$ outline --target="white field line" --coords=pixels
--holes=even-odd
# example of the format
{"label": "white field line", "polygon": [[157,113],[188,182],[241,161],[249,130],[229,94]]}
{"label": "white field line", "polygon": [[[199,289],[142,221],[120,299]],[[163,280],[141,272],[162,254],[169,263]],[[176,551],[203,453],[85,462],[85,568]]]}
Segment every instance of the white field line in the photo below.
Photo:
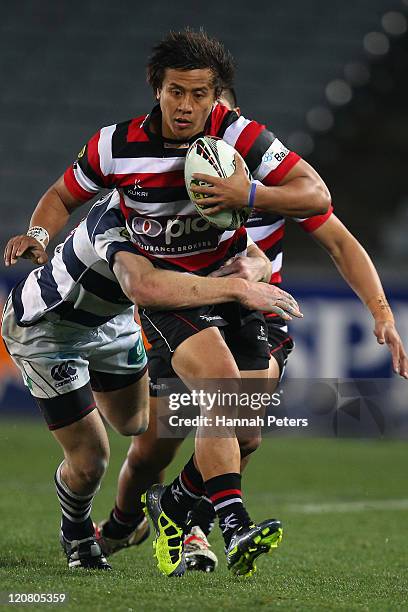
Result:
{"label": "white field line", "polygon": [[396,510],[408,510],[408,499],[390,499],[386,500],[376,500],[356,501],[344,502],[322,503],[292,504],[287,506],[288,510],[295,513],[311,514],[330,513],[346,513],[367,511]]}

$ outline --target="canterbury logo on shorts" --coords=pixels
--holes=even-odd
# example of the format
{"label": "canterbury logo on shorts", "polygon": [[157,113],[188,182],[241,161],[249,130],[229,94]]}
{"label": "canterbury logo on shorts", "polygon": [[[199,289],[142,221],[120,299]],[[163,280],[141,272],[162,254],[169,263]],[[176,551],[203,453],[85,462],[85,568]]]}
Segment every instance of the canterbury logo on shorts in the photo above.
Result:
{"label": "canterbury logo on shorts", "polygon": [[74,365],[76,363],[73,361],[67,361],[54,366],[53,366],[51,370],[51,376],[57,383],[54,387],[60,387],[73,381],[78,378],[77,369]]}

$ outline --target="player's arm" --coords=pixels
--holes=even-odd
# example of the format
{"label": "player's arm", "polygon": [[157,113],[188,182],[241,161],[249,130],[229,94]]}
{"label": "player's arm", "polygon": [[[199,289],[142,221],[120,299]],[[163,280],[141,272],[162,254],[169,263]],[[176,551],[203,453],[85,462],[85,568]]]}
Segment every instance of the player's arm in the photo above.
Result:
{"label": "player's arm", "polygon": [[[42,197],[33,213],[27,235],[21,235],[11,238],[6,247],[4,257],[6,266],[15,264],[19,257],[24,257],[30,259],[37,264],[43,264],[47,262],[48,256],[45,250],[50,239],[57,235],[66,224],[72,211],[90,200],[103,189],[113,187],[108,183],[109,169],[109,159],[106,159],[106,151],[100,152],[99,141],[102,130],[107,128],[103,128],[94,135],[80,151],[76,160]],[[101,167],[105,170],[106,174],[102,173]]]}
{"label": "player's arm", "polygon": [[39,201],[30,220],[29,228],[39,228],[38,230],[32,229],[29,235],[18,235],[10,239],[6,246],[4,254],[5,266],[14,265],[20,256],[29,259],[34,263],[41,264],[47,263],[48,257],[45,249],[49,241],[63,229],[73,211],[84,203],[84,199],[79,199],[73,196],[65,184],[63,175],[46,191]]}
{"label": "player's arm", "polygon": [[211,184],[213,186],[194,186],[194,192],[207,195],[204,201],[207,214],[215,214],[225,209],[232,208],[240,209],[250,205],[255,208],[291,217],[308,217],[325,213],[330,205],[331,199],[329,190],[317,172],[305,161],[300,159],[277,185],[269,186],[258,182],[251,182],[246,173],[241,158],[236,155],[236,171],[230,178],[220,178],[194,172],[194,178]]}
{"label": "player's arm", "polygon": [[253,207],[291,217],[308,217],[326,213],[331,203],[331,196],[329,190],[320,176],[305,160],[300,159],[296,164],[276,186],[269,186],[257,183],[252,183],[250,189],[254,190],[253,201]]}
{"label": "player's arm", "polygon": [[120,251],[114,254],[113,271],[119,282],[125,295],[136,305],[153,309],[190,308],[233,301],[237,301],[247,308],[276,313],[289,321],[292,316],[301,317],[297,303],[291,295],[274,286],[265,283],[251,282],[241,278],[205,278],[194,275],[158,269],[153,266],[145,257],[124,251]]}
{"label": "player's arm", "polygon": [[248,234],[247,239],[248,243],[247,250],[247,256],[237,255],[230,259],[221,267],[210,274],[211,277],[218,277],[241,278],[255,282],[264,282],[269,283],[272,275],[272,265],[269,259],[257,245],[253,241]]}
{"label": "player's arm", "polygon": [[395,327],[393,314],[385,296],[381,282],[373,262],[363,247],[333,213],[328,220],[311,234],[319,244],[327,250],[345,280],[371,312],[374,318],[374,333],[380,345],[386,343],[392,355],[393,367],[395,372],[408,379],[408,358],[400,337]]}

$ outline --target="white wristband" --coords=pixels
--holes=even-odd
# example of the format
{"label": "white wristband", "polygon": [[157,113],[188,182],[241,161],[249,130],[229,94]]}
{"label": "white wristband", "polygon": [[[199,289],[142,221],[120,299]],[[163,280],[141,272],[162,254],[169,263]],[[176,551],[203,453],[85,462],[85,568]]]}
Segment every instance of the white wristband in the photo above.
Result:
{"label": "white wristband", "polygon": [[45,249],[49,242],[49,235],[46,229],[40,226],[33,226],[27,231],[26,235],[35,238],[43,247],[45,251]]}

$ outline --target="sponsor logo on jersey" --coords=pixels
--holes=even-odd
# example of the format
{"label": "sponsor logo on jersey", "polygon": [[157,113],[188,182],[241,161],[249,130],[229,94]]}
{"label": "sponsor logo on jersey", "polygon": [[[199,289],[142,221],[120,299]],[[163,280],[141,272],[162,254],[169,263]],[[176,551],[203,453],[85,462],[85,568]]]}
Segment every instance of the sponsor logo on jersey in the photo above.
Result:
{"label": "sponsor logo on jersey", "polygon": [[75,362],[70,360],[58,364],[52,367],[51,372],[52,378],[56,381],[55,387],[58,388],[70,383],[78,379],[77,369],[78,368],[74,367]]}
{"label": "sponsor logo on jersey", "polygon": [[161,217],[160,221],[143,217],[131,216],[127,221],[127,227],[131,235],[131,240],[140,248],[146,251],[159,256],[177,255],[212,250],[218,248],[218,240],[221,232],[209,224],[207,220],[198,215],[196,216],[170,217]]}
{"label": "sponsor logo on jersey", "polygon": [[184,219],[179,218],[173,219],[169,219],[167,222],[165,232],[165,244],[170,245],[174,239],[178,238],[184,235],[188,236],[198,232],[204,232],[210,228],[210,223],[201,217],[187,217]]}
{"label": "sponsor logo on jersey", "polygon": [[143,190],[143,188],[141,184],[141,179],[136,179],[133,186],[129,188],[130,187],[126,188],[127,195],[131,195],[137,197],[144,198],[148,197],[148,192]]}
{"label": "sponsor logo on jersey", "polygon": [[268,165],[270,170],[271,171],[277,168],[280,163],[285,159],[289,152],[289,150],[276,138],[264,154],[262,158],[262,163]]}
{"label": "sponsor logo on jersey", "polygon": [[156,237],[162,232],[163,228],[160,222],[154,219],[148,219],[140,217],[133,217],[131,222],[132,230],[137,234],[143,234],[152,237]]}

